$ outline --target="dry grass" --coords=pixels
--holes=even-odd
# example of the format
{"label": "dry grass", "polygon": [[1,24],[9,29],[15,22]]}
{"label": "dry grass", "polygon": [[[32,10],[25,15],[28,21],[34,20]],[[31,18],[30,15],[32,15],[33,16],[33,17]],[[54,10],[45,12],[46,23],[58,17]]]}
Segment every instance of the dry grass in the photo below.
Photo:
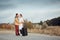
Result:
{"label": "dry grass", "polygon": [[44,29],[38,29],[36,28],[32,29],[28,29],[28,32],[35,33],[46,34],[53,35],[60,36],[60,27],[58,26],[52,26],[48,27]]}
{"label": "dry grass", "polygon": [[[53,35],[60,36],[60,26],[50,26],[44,29],[35,28],[29,29],[28,30],[29,33],[37,33],[44,34]],[[6,30],[6,32],[9,31],[7,32],[11,31],[9,30],[14,31],[14,28],[13,30],[11,29],[8,30],[8,29],[0,29],[0,33],[5,31]]]}

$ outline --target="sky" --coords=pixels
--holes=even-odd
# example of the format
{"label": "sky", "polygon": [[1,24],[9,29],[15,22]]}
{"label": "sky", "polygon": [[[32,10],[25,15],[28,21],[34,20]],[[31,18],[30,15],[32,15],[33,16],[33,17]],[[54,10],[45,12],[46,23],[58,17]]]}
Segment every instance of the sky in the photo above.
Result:
{"label": "sky", "polygon": [[24,19],[28,19],[27,20],[32,22],[35,23],[42,21],[44,21],[49,20],[53,18],[58,17],[60,16],[60,0],[0,0],[0,23],[13,23],[14,22],[15,14],[17,13],[21,14],[20,13],[23,15]]}

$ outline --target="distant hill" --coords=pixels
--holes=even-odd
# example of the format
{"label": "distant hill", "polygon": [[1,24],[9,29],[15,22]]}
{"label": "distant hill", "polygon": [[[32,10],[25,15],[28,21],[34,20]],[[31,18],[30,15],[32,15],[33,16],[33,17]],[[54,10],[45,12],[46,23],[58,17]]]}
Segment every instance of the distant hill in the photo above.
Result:
{"label": "distant hill", "polygon": [[48,20],[46,21],[49,26],[60,26],[60,17],[56,17],[58,18],[54,18],[50,20]]}

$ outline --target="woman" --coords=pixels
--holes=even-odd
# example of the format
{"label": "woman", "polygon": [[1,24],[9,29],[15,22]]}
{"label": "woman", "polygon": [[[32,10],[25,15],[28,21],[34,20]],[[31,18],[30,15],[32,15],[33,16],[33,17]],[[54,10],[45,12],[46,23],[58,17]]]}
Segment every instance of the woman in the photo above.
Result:
{"label": "woman", "polygon": [[19,32],[19,21],[18,16],[19,18],[18,13],[16,13],[15,20],[15,32],[16,36],[20,35]]}

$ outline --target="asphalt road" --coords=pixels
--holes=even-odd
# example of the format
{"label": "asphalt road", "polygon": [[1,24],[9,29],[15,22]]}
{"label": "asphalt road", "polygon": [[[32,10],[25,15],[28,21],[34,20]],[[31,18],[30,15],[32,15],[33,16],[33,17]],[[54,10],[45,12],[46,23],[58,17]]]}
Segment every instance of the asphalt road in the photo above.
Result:
{"label": "asphalt road", "polygon": [[40,34],[29,33],[28,36],[24,36],[20,35],[21,36],[16,36],[15,34],[11,34],[1,33],[0,36],[0,40],[60,40],[60,36],[52,36]]}

